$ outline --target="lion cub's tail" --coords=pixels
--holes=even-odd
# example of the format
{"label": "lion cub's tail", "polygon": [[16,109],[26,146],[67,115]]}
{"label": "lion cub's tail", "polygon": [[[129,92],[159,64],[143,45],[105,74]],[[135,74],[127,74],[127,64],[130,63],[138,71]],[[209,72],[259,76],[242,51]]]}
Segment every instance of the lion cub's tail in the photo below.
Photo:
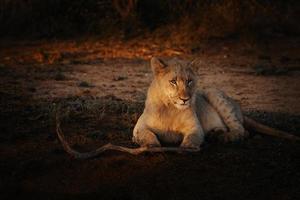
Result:
{"label": "lion cub's tail", "polygon": [[258,122],[250,118],[245,116],[244,119],[244,124],[246,128],[247,129],[251,129],[260,133],[262,133],[262,134],[276,137],[281,138],[287,139],[295,141],[300,141],[300,137],[290,134],[286,132],[269,127]]}

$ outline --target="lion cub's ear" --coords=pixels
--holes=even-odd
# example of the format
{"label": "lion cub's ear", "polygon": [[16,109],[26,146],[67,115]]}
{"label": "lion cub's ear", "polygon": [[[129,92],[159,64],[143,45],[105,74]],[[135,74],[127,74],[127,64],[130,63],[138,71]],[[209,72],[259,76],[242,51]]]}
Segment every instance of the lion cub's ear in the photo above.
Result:
{"label": "lion cub's ear", "polygon": [[155,57],[152,57],[150,62],[153,73],[156,75],[163,73],[164,73],[167,66],[167,64],[162,61],[162,60]]}
{"label": "lion cub's ear", "polygon": [[190,63],[189,61],[188,67],[192,70],[194,74],[198,74],[197,73],[199,69],[199,66],[200,68],[203,64],[203,62],[202,61],[198,59],[196,59],[192,60]]}

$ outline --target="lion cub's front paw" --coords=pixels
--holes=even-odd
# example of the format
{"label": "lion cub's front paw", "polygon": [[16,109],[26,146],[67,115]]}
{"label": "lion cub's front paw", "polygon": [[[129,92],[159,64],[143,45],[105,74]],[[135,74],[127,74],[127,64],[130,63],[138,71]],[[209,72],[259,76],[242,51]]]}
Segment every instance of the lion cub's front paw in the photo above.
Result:
{"label": "lion cub's front paw", "polygon": [[133,136],[132,141],[138,144],[143,147],[161,147],[161,145],[159,141],[155,135],[151,133],[147,132],[149,133],[140,134],[136,134],[138,135]]}
{"label": "lion cub's front paw", "polygon": [[200,146],[203,142],[204,138],[202,135],[198,134],[193,134],[189,135],[186,135],[183,140],[180,146],[180,148],[184,149],[188,149],[198,151],[200,150]]}
{"label": "lion cub's front paw", "polygon": [[146,143],[141,146],[151,148],[156,147],[161,147],[161,144],[159,143]]}
{"label": "lion cub's front paw", "polygon": [[246,131],[234,130],[230,130],[230,131],[224,134],[223,137],[223,141],[226,142],[237,142],[242,141],[248,136],[248,132]]}
{"label": "lion cub's front paw", "polygon": [[200,145],[198,144],[193,143],[189,141],[190,142],[183,142],[180,146],[180,148],[184,150],[187,149],[198,151],[200,150]]}
{"label": "lion cub's front paw", "polygon": [[140,139],[137,143],[142,147],[146,147],[150,148],[155,147],[161,147],[161,145],[159,141],[140,141]]}

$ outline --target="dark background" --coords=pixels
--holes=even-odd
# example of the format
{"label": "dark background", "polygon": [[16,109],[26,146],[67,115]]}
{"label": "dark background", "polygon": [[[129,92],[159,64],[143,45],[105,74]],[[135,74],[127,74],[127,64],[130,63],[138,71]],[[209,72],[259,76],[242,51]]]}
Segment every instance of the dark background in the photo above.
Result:
{"label": "dark background", "polygon": [[127,38],[139,36],[147,33],[158,34],[163,37],[171,33],[181,34],[188,31],[187,40],[198,38],[221,38],[250,35],[260,36],[293,35],[299,34],[300,28],[299,23],[300,3],[296,0],[251,0],[247,1],[235,0],[135,0],[128,1],[124,0],[117,0],[113,1],[109,0],[34,0],[19,1],[15,0],[0,0],[0,37],[7,37],[34,38],[65,38],[86,35],[92,35],[100,37],[117,36],[121,33],[122,37]]}

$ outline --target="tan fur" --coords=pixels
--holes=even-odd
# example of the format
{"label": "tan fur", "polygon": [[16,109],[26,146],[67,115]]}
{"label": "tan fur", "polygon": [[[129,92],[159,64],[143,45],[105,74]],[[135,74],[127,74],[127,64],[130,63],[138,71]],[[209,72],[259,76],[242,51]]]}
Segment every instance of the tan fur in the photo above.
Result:
{"label": "tan fur", "polygon": [[[148,90],[147,98],[144,111],[137,123],[133,132],[133,141],[143,146],[161,146],[160,142],[175,143],[180,143],[181,148],[199,148],[203,142],[205,134],[213,132],[223,132],[224,140],[228,141],[232,141],[244,138],[246,134],[242,124],[243,120],[239,106],[222,92],[215,89],[210,89],[203,91],[198,90],[196,84],[197,80],[191,65],[176,60],[166,63],[156,58],[152,58],[151,63],[155,77]],[[189,99],[183,106],[183,99]],[[176,84],[172,83],[172,80],[176,80]]]}

